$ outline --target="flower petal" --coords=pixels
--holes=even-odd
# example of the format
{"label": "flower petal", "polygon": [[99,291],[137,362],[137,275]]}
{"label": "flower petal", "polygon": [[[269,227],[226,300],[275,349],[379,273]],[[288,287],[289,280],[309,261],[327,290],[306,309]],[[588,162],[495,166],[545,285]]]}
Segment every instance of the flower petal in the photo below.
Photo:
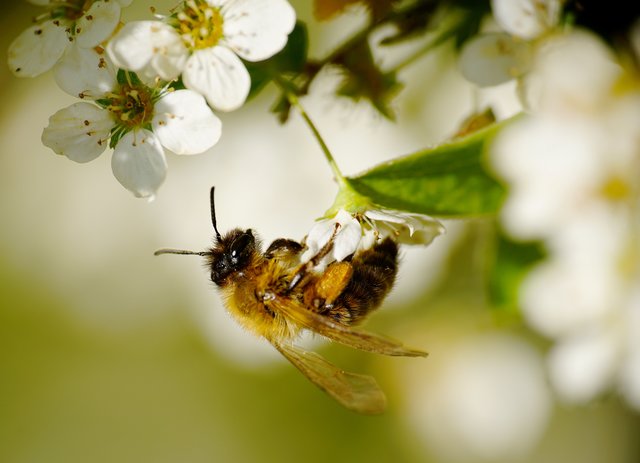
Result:
{"label": "flower petal", "polygon": [[159,141],[152,132],[145,130],[128,132],[119,140],[112,157],[112,166],[113,174],[120,183],[137,197],[152,197],[163,182],[166,176],[167,166],[164,153]]}
{"label": "flower petal", "polygon": [[8,51],[8,65],[15,75],[21,77],[34,77],[52,68],[55,63],[60,59],[69,43],[69,38],[65,28],[69,26],[66,22],[57,25],[52,21],[47,21],[39,25],[31,26],[20,34],[10,45]]}
{"label": "flower petal", "polygon": [[76,162],[83,163],[91,161],[100,155],[106,148],[111,129],[114,124],[108,112],[92,104],[84,102],[79,102],[60,110],[50,117],[49,124],[44,130],[42,136],[42,143],[58,154],[64,155]]}
{"label": "flower petal", "polygon": [[561,2],[558,0],[491,0],[493,14],[499,25],[506,31],[513,35],[527,40],[534,39],[550,28],[557,24],[560,17],[561,7]]}
{"label": "flower petal", "polygon": [[221,133],[221,122],[213,113],[203,97],[199,94],[190,90],[179,90],[170,93],[159,100],[155,105],[155,115],[152,122],[154,132],[159,139],[162,145],[177,154],[196,154],[201,153],[212,147],[219,140]]}
{"label": "flower petal", "polygon": [[239,0],[225,3],[222,8],[222,13],[224,20],[224,38],[229,47],[245,60],[252,61],[259,61],[269,58],[284,48],[288,38],[288,34],[293,30],[296,20],[295,11],[286,0]]}
{"label": "flower petal", "polygon": [[356,251],[360,242],[362,235],[362,229],[360,223],[348,213],[345,211],[340,211],[335,218],[341,226],[336,236],[333,250],[331,254],[335,260],[340,261],[352,254]]}
{"label": "flower petal", "polygon": [[362,235],[362,229],[359,222],[343,209],[340,209],[334,218],[321,220],[316,223],[311,229],[306,237],[305,242],[307,249],[301,257],[302,262],[310,261],[328,242],[335,233],[333,248],[323,261],[326,264],[334,260],[340,261],[356,251],[360,242]]}
{"label": "flower petal", "polygon": [[464,78],[482,87],[497,85],[509,81],[522,75],[529,69],[531,60],[531,49],[528,43],[514,40],[509,34],[498,33],[492,33],[479,36],[469,41],[462,49],[459,60],[459,66]]}
{"label": "flower petal", "polygon": [[79,46],[86,48],[94,47],[109,38],[119,23],[121,8],[119,3],[115,1],[97,1],[76,21],[76,40]]}
{"label": "flower petal", "polygon": [[184,45],[178,33],[173,27],[158,21],[134,21],[124,25],[120,30],[110,41],[107,47],[108,54],[117,67],[141,73],[141,77],[153,78],[157,75],[164,80],[168,81],[176,79],[181,73],[188,56],[188,51]]}
{"label": "flower petal", "polygon": [[102,97],[117,86],[115,71],[104,52],[99,53],[93,48],[84,48],[73,45],[69,47],[62,59],[54,68],[54,76],[57,84],[64,91],[73,96],[81,98],[88,98],[94,100]]}
{"label": "flower petal", "polygon": [[230,50],[221,46],[195,51],[188,60],[182,76],[185,86],[204,95],[211,106],[222,111],[232,111],[242,106],[249,92],[251,83],[249,73],[239,58]]}
{"label": "flower petal", "polygon": [[428,245],[438,236],[445,232],[444,226],[438,221],[426,215],[407,213],[399,211],[376,209],[372,209],[365,212],[367,217],[375,222],[375,226],[382,232],[391,236],[399,243],[414,245]]}

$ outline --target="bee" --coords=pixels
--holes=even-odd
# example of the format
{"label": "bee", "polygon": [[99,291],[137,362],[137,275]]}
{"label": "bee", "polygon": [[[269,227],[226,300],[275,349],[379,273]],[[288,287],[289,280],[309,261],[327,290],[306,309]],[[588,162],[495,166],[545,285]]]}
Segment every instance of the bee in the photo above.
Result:
{"label": "bee", "polygon": [[306,262],[300,260],[305,245],[293,240],[281,238],[274,241],[262,253],[260,240],[251,229],[244,230],[236,228],[223,235],[218,232],[214,203],[214,188],[210,189],[211,218],[215,236],[214,246],[202,252],[173,249],[160,249],[154,254],[178,254],[197,255],[205,258],[212,282],[219,288],[228,311],[245,329],[267,340],[308,379],[346,408],[365,414],[381,413],[386,408],[386,397],[373,377],[344,371],[317,354],[292,344],[301,331],[307,330],[349,347],[369,352],[393,356],[422,357],[428,355],[422,351],[408,348],[394,340],[355,328],[372,311],[380,305],[394,283],[398,265],[398,248],[396,242],[388,237],[378,242],[368,249],[360,250],[343,260],[331,262],[321,271],[317,270],[321,261],[332,249],[338,225],[328,243]]}

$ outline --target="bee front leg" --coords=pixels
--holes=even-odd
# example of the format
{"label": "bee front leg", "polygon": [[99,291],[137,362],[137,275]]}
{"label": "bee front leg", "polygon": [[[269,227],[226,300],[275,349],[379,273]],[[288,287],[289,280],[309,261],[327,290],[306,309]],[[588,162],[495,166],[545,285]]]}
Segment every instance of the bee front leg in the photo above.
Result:
{"label": "bee front leg", "polygon": [[332,234],[327,242],[316,254],[309,259],[309,261],[302,265],[295,274],[290,283],[288,290],[290,291],[294,289],[297,285],[301,283],[303,279],[309,271],[318,265],[322,259],[329,254],[333,248],[335,237],[340,228],[340,224],[336,222]]}

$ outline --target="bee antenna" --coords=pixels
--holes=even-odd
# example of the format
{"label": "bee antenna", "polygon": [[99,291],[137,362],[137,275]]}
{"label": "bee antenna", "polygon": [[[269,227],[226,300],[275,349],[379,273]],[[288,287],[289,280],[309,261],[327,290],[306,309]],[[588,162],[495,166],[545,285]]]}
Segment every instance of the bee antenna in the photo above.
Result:
{"label": "bee antenna", "polygon": [[210,191],[210,200],[211,214],[212,224],[218,241],[221,241],[221,236],[217,228],[217,223],[215,211],[214,194],[215,187],[212,187]]}
{"label": "bee antenna", "polygon": [[155,250],[154,255],[156,256],[164,254],[170,254],[187,255],[210,256],[212,252],[203,251],[201,252],[185,250],[173,249],[160,249],[156,251]]}

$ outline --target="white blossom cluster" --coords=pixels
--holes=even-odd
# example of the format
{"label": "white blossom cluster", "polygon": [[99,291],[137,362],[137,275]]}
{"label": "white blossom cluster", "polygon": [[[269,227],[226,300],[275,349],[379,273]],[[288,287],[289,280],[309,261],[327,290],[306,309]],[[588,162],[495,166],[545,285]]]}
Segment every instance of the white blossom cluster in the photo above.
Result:
{"label": "white blossom cluster", "polygon": [[603,41],[590,32],[576,30],[554,34],[539,44],[529,71],[522,82],[530,113],[500,134],[494,146],[491,159],[494,169],[508,184],[508,196],[502,210],[501,221],[507,232],[517,239],[542,241],[549,255],[528,273],[521,287],[520,300],[526,319],[533,328],[554,341],[548,359],[551,382],[560,397],[571,402],[586,402],[609,390],[618,391],[632,407],[640,410],[640,194],[638,179],[640,172],[640,77],[623,63]]}
{"label": "white blossom cluster", "polygon": [[525,75],[530,68],[536,52],[538,44],[543,43],[548,36],[557,30],[563,3],[563,0],[491,0],[493,16],[500,30],[481,34],[467,43],[461,52],[459,64],[462,74],[470,81],[482,87],[497,85]]}
{"label": "white blossom cluster", "polygon": [[197,154],[205,152],[218,142],[221,134],[221,122],[212,110],[229,111],[239,108],[246,100],[251,84],[249,73],[241,60],[262,61],[282,50],[296,22],[295,12],[286,0],[184,0],[167,15],[148,21],[121,22],[121,10],[131,4],[131,0],[71,0],[64,2],[53,0],[28,0],[46,10],[8,48],[8,65],[16,76],[33,77],[52,69],[57,83],[63,91],[82,100],[53,114],[42,136],[43,143],[57,153],[77,162],[87,162],[96,158],[108,147],[113,148],[112,166],[114,177],[137,197],[152,197],[165,179],[167,169],[165,149],[178,154]]}

